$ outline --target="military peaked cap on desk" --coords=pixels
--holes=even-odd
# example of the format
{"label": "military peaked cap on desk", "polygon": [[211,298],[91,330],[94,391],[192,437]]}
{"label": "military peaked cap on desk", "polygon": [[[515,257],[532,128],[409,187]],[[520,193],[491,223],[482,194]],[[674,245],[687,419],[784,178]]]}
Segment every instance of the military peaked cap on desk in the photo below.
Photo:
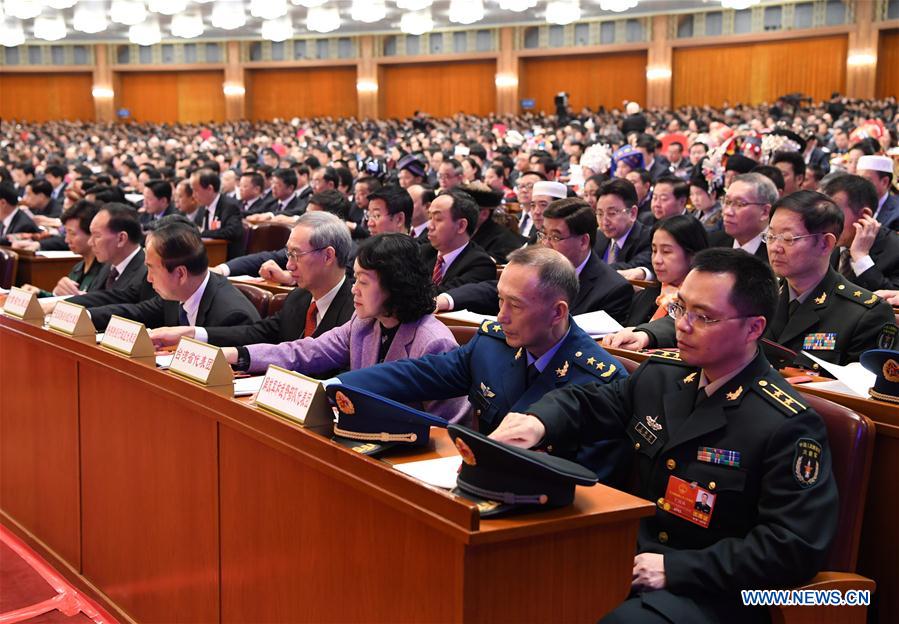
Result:
{"label": "military peaked cap on desk", "polygon": [[430,427],[434,426],[446,428],[447,421],[359,388],[338,384],[332,384],[327,387],[327,395],[338,410],[338,417],[334,427],[335,441],[365,455],[375,455],[397,445],[423,446],[429,442]]}
{"label": "military peaked cap on desk", "polygon": [[530,511],[563,507],[573,503],[576,485],[592,486],[598,482],[596,474],[591,470],[571,461],[545,453],[517,448],[496,441],[465,427],[450,424],[448,432],[463,460],[457,480],[457,487],[453,492],[477,503],[481,516],[488,517],[518,511]]}
{"label": "military peaked cap on desk", "polygon": [[880,349],[873,349],[863,353],[860,358],[860,362],[864,368],[876,374],[876,380],[873,387],[869,389],[869,393],[873,398],[883,401],[894,403],[899,403],[899,351]]}

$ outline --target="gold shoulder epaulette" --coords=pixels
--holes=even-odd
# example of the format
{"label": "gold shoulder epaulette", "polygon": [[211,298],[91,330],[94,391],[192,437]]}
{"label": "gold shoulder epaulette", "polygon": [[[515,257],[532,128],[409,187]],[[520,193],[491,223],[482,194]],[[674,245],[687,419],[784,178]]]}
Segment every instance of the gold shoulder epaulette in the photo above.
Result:
{"label": "gold shoulder epaulette", "polygon": [[842,283],[837,285],[835,292],[844,298],[866,307],[871,308],[879,302],[880,298],[872,292],[850,283]]}
{"label": "gold shoulder epaulette", "polygon": [[679,351],[658,351],[651,354],[649,360],[656,362],[662,362],[670,364],[675,364],[685,366],[691,366],[682,360],[681,360]]}
{"label": "gold shoulder epaulette", "polygon": [[765,379],[759,379],[752,386],[755,391],[783,413],[788,416],[796,415],[808,409],[808,406],[801,402],[790,393],[780,388],[772,382]]}
{"label": "gold shoulder epaulette", "polygon": [[505,340],[505,337],[501,326],[498,322],[489,320],[483,321],[479,328],[479,333],[485,335]]}

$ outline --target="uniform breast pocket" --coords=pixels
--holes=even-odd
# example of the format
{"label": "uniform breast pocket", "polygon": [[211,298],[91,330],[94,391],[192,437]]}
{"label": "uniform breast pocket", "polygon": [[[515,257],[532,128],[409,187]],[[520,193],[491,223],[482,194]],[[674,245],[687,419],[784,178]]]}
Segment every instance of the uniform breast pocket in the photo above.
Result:
{"label": "uniform breast pocket", "polygon": [[480,391],[474,390],[469,395],[468,399],[473,407],[473,413],[474,419],[473,424],[478,431],[487,434],[497,427],[499,423],[498,418],[497,409]]}
{"label": "uniform breast pocket", "polygon": [[751,521],[755,514],[754,498],[746,495],[747,483],[747,472],[741,469],[698,462],[691,462],[677,476],[690,483],[694,483],[699,486],[696,504],[711,516],[710,528],[729,529],[743,525]]}
{"label": "uniform breast pocket", "polygon": [[651,420],[647,422],[634,417],[628,424],[626,428],[626,434],[630,442],[632,448],[637,452],[638,456],[646,459],[650,459],[654,457],[664,445],[667,440],[667,435],[658,425],[655,421]]}

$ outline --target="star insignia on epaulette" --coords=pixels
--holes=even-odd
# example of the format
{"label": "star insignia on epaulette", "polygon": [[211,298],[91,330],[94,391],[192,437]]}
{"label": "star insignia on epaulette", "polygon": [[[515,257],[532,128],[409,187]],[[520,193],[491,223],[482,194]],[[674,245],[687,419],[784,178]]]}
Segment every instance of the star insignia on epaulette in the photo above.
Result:
{"label": "star insignia on epaulette", "polygon": [[878,299],[877,295],[872,294],[872,296],[867,300],[863,302],[864,304],[869,305],[875,303]]}
{"label": "star insignia on epaulette", "polygon": [[617,369],[617,367],[613,364],[611,364],[608,371],[600,375],[601,377],[606,378],[614,374]]}
{"label": "star insignia on epaulette", "polygon": [[739,398],[743,391],[743,387],[739,386],[737,389],[732,392],[725,394],[727,401],[734,401]]}
{"label": "star insignia on epaulette", "polygon": [[596,361],[596,358],[592,356],[586,360],[586,363],[589,365],[594,365]]}
{"label": "star insignia on epaulette", "polygon": [[566,361],[565,362],[561,368],[556,369],[556,373],[559,378],[563,377],[568,374],[569,367],[569,363],[570,362]]}
{"label": "star insignia on epaulette", "polygon": [[694,372],[686,376],[683,380],[684,383],[692,383],[694,380],[697,374],[698,373]]}
{"label": "star insignia on epaulette", "polygon": [[492,329],[494,332],[498,332],[501,331],[501,325],[497,324],[493,325]]}
{"label": "star insignia on epaulette", "polygon": [[605,368],[605,364],[604,362],[600,362],[594,365],[597,370],[602,370]]}
{"label": "star insignia on epaulette", "polygon": [[861,297],[862,293],[860,290],[857,290],[853,292],[853,296],[857,297]]}
{"label": "star insignia on epaulette", "polygon": [[825,302],[827,297],[827,293],[825,292],[818,297],[814,300],[817,305],[821,305]]}
{"label": "star insignia on epaulette", "polygon": [[523,347],[522,347],[518,349],[518,350],[515,354],[514,359],[516,360],[520,359],[523,353]]}

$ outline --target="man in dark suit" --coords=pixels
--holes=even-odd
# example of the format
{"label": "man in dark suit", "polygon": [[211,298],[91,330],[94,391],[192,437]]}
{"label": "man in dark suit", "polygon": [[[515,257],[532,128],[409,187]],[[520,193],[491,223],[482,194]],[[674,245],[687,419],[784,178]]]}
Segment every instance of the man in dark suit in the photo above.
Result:
{"label": "man in dark suit", "polygon": [[239,346],[258,343],[282,343],[305,337],[316,337],[349,321],[354,312],[352,282],[346,275],[346,266],[352,244],[349,233],[339,218],[324,212],[308,212],[300,218],[286,245],[293,257],[287,262],[290,274],[298,285],[287,297],[281,310],[275,314],[250,325],[220,326],[160,327],[149,332],[156,346],[175,345],[181,337],[186,336],[219,346]]}
{"label": "man in dark suit", "polygon": [[191,183],[193,194],[199,205],[204,207],[206,211],[202,228],[201,237],[206,238],[219,239],[228,241],[227,250],[227,255],[229,259],[244,255],[244,232],[241,216],[241,208],[237,200],[220,195],[220,179],[218,174],[209,169],[202,169],[191,175]]}
{"label": "man in dark suit", "polygon": [[175,186],[174,193],[174,204],[178,213],[183,215],[195,224],[198,228],[202,228],[206,217],[206,211],[204,207],[200,206],[193,196],[193,192],[189,178],[181,181]]}
{"label": "man in dark suit", "polygon": [[872,291],[899,288],[899,235],[893,230],[882,226],[872,215],[878,201],[876,189],[872,183],[861,176],[847,174],[830,179],[823,190],[841,209],[844,215],[844,226],[831,259],[831,266],[851,282]]}
{"label": "man in dark suit", "polygon": [[66,167],[60,164],[55,164],[46,165],[44,172],[44,177],[52,186],[51,198],[60,205],[64,205],[65,195],[65,191],[67,187],[65,180],[65,176],[67,172]]}
{"label": "man in dark suit", "polygon": [[671,174],[670,165],[666,157],[656,153],[660,143],[654,136],[647,134],[642,134],[637,138],[636,149],[643,153],[644,161],[644,167],[654,182],[661,177]]}
{"label": "man in dark suit", "polygon": [[637,194],[634,185],[625,179],[615,178],[604,183],[597,192],[596,218],[599,228],[593,250],[599,258],[629,279],[651,279],[651,250],[650,229],[638,221]]}
{"label": "man in dark suit", "polygon": [[103,267],[85,294],[72,297],[69,301],[89,308],[116,303],[135,303],[154,296],[152,286],[148,283],[144,252],[140,246],[142,234],[137,212],[132,208],[123,204],[104,204],[90,223],[90,243],[97,261],[103,263]]}
{"label": "man in dark suit", "polygon": [[243,215],[272,211],[277,201],[270,195],[264,195],[265,178],[262,174],[254,170],[244,171],[239,180],[238,185]]}
{"label": "man in dark suit", "polygon": [[761,237],[768,224],[768,220],[772,205],[778,200],[778,190],[770,178],[758,173],[749,173],[736,176],[727,189],[725,198],[722,202],[722,212],[723,230],[709,235],[710,246],[739,248],[766,261],[768,257],[767,248]]}
{"label": "man in dark suit", "polygon": [[461,190],[453,189],[440,194],[432,203],[429,212],[428,238],[430,244],[421,246],[423,262],[439,292],[443,292],[463,284],[495,279],[496,274],[495,262],[484,250],[470,240],[477,224],[478,208],[471,196]]}
{"label": "man in dark suit", "polygon": [[[595,227],[593,212],[585,201],[577,198],[568,198],[553,202],[545,212],[545,235],[543,241],[546,246],[560,252],[575,268],[578,278],[579,288],[570,308],[572,314],[577,315],[602,309],[621,323],[625,320],[633,297],[633,289],[629,282],[596,256],[592,250]],[[464,285],[437,296],[438,310],[466,309],[478,313],[495,315],[499,311],[497,296],[497,280],[493,280],[474,284]]]}
{"label": "man in dark suit", "polygon": [[172,202],[172,188],[170,182],[163,180],[149,180],[144,185],[143,195],[144,199],[143,206],[143,212],[139,213],[142,229],[146,232],[153,230],[160,219],[176,212]]}
{"label": "man in dark suit", "polygon": [[303,199],[297,191],[298,178],[296,172],[292,169],[276,169],[272,176],[272,184],[271,201],[257,205],[247,213],[247,220],[252,223],[259,223],[271,220],[277,216],[291,217],[290,222],[305,212],[309,196],[311,196],[311,188],[307,187],[309,194]]}
{"label": "man in dark suit", "polygon": [[461,187],[472,196],[479,208],[477,228],[471,240],[482,248],[499,264],[505,264],[509,253],[523,246],[526,242],[526,238],[514,232],[493,220],[493,213],[498,207],[502,200],[502,194],[494,191],[484,184],[477,182]]}
{"label": "man in dark suit", "polygon": [[890,192],[893,179],[893,165],[891,157],[875,155],[866,155],[859,158],[857,166],[857,172],[874,184],[878,195],[878,205],[874,213],[874,218],[887,228],[895,230],[899,229],[899,198]]}
{"label": "man in dark suit", "polygon": [[37,233],[41,230],[28,215],[18,209],[18,197],[13,184],[4,181],[0,186],[0,245],[9,245],[8,235],[19,233]]}
{"label": "man in dark suit", "polygon": [[139,303],[116,304],[89,309],[95,327],[100,330],[105,328],[113,314],[139,321],[149,328],[163,326],[195,326],[199,325],[222,326],[249,324],[259,320],[259,314],[250,301],[222,276],[209,272],[206,248],[193,224],[180,215],[164,218],[155,230],[148,235],[146,253],[147,281],[152,284],[157,296]]}
{"label": "man in dark suit", "polygon": [[29,182],[25,189],[25,193],[21,200],[29,209],[33,214],[51,218],[60,218],[62,210],[62,202],[56,202],[51,197],[53,189],[50,183],[42,178],[35,178]]}

